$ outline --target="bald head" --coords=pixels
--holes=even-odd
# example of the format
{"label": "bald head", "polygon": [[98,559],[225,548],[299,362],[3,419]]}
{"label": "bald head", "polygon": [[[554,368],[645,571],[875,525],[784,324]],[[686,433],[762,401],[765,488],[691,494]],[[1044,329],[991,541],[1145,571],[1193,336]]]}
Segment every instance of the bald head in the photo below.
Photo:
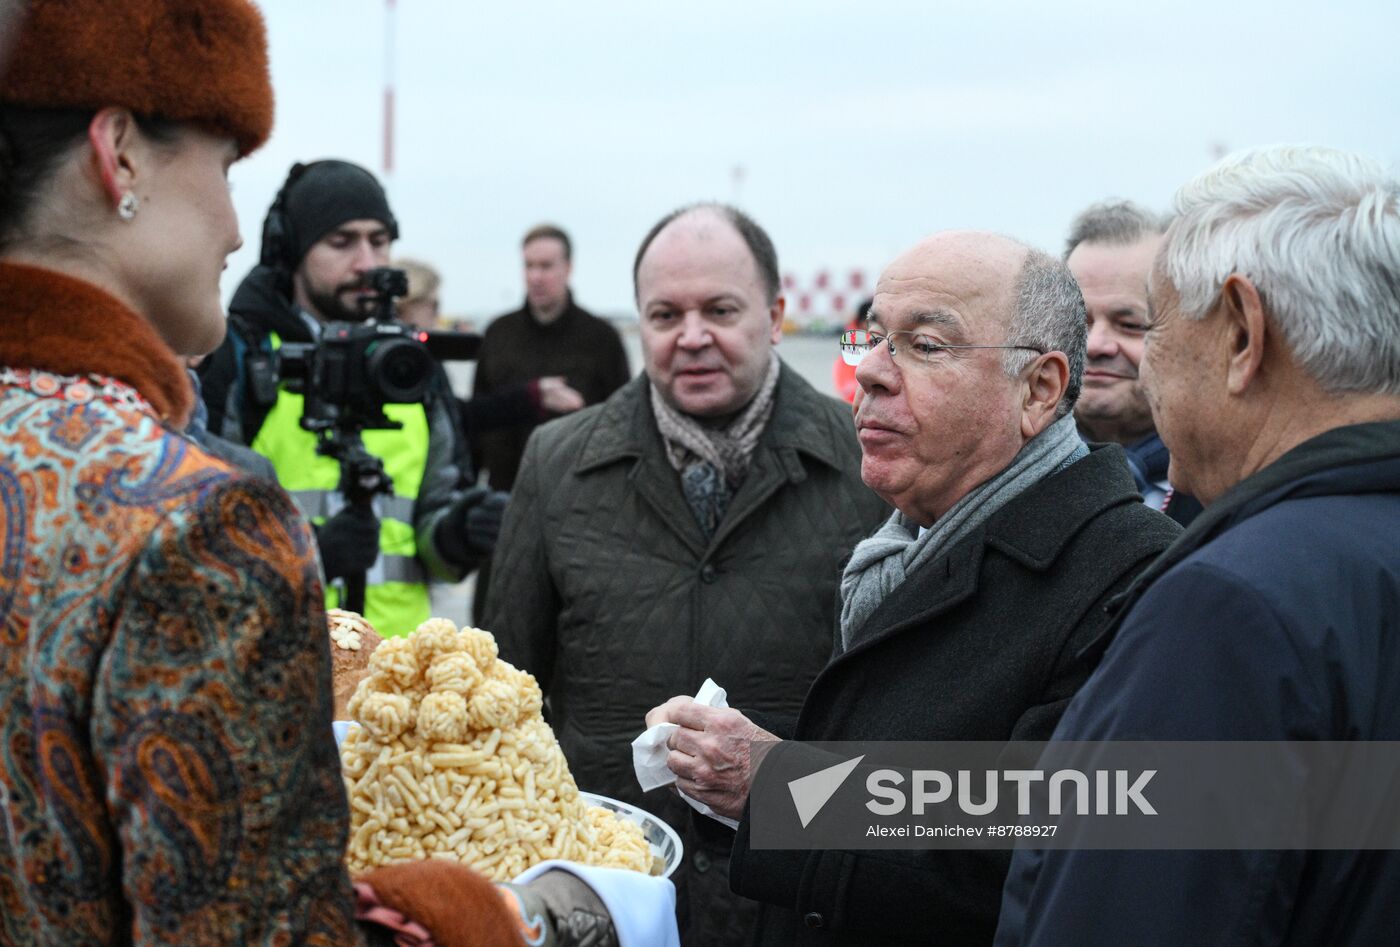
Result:
{"label": "bald head", "polygon": [[1003,333],[1015,310],[1019,274],[1031,251],[1029,247],[1003,235],[977,231],[945,231],[925,238],[893,261],[882,273],[877,286],[872,318],[877,318],[881,294],[911,293],[949,301],[953,312],[966,314],[968,309],[974,309],[1000,323]]}
{"label": "bald head", "polygon": [[1060,334],[1077,338],[1081,371],[1085,314],[1078,290],[1064,263],[1002,235],[954,230],[927,237],[892,262],[880,276],[870,314],[870,330],[891,340],[891,344],[874,346],[857,365],[857,425],[863,453],[862,475],[867,485],[920,525],[930,525],[975,487],[1004,469],[1026,444],[1070,410],[1074,355],[1058,342]]}
{"label": "bald head", "polygon": [[678,269],[687,265],[686,253],[697,248],[715,257],[736,282],[747,285],[757,294],[764,294],[763,282],[757,265],[738,231],[725,216],[712,207],[699,207],[685,212],[673,219],[654,235],[645,249],[639,256],[635,277],[638,300],[643,297],[649,284],[656,280],[674,276]]}
{"label": "bald head", "polygon": [[994,269],[1000,268],[1003,273],[1008,265],[1014,273],[1032,249],[1016,239],[997,233],[973,230],[951,230],[934,233],[922,239],[892,262],[887,270],[894,269],[901,261],[934,258],[944,254],[965,259],[974,264],[983,263]]}
{"label": "bald head", "polygon": [[634,261],[634,287],[640,294],[637,282],[644,261],[657,237],[679,225],[684,225],[690,233],[708,238],[723,234],[726,229],[733,232],[746,247],[768,303],[773,304],[780,296],[780,280],[776,250],[767,233],[747,215],[733,206],[712,202],[689,205],[674,210],[656,223],[643,239]]}
{"label": "bald head", "polygon": [[[1056,416],[1063,416],[1071,410],[1080,394],[1085,360],[1086,320],[1083,298],[1070,270],[1062,261],[1005,235],[980,231],[945,231],[926,237],[891,263],[879,278],[871,318],[878,323],[882,293],[889,300],[921,299],[930,316],[963,335],[962,344],[1003,344],[1064,353],[1069,371],[1067,386]],[[1035,357],[1027,349],[1008,349],[1001,360],[1006,373],[1013,376]],[[967,319],[976,312],[979,327],[969,334]]]}

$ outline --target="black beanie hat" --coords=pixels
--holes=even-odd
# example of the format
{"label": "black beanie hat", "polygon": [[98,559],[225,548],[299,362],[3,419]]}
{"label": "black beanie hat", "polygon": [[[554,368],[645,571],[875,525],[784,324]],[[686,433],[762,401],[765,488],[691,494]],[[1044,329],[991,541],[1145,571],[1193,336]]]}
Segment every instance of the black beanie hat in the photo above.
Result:
{"label": "black beanie hat", "polygon": [[392,240],[399,238],[398,227],[382,187],[373,174],[358,165],[338,160],[324,160],[294,166],[281,193],[269,213],[264,229],[263,262],[290,271],[296,269],[311,247],[329,232],[347,221],[369,219],[380,221],[388,228]]}

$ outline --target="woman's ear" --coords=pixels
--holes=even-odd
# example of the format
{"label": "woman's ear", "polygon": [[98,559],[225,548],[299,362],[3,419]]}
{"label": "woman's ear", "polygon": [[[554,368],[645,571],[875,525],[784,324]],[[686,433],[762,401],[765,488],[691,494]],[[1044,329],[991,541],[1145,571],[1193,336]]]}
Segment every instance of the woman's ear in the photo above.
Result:
{"label": "woman's ear", "polygon": [[88,129],[88,141],[92,151],[94,170],[111,207],[115,210],[125,196],[133,191],[139,159],[138,154],[143,141],[133,115],[128,109],[111,107],[102,109],[93,116]]}

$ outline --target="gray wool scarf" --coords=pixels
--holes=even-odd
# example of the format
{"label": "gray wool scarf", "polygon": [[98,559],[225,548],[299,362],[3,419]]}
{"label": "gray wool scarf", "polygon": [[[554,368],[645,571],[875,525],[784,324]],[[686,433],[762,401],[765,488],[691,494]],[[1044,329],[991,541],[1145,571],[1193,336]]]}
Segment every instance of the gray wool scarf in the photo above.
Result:
{"label": "gray wool scarf", "polygon": [[769,367],[757,393],[735,419],[723,428],[708,428],[694,418],[679,411],[667,402],[653,383],[650,387],[652,409],[671,465],[680,475],[683,493],[706,537],[713,535],[731,499],[744,478],[758,442],[771,416],[781,364],[775,351],[770,353]]}
{"label": "gray wool scarf", "polygon": [[919,537],[917,524],[897,511],[874,535],[857,544],[840,580],[842,602],[841,623],[842,650],[848,650],[860,640],[860,630],[882,601],[913,572],[972,533],[1005,504],[1036,483],[1088,454],[1088,450],[1078,433],[1072,415],[1064,416],[1027,443],[1005,469],[967,494]]}

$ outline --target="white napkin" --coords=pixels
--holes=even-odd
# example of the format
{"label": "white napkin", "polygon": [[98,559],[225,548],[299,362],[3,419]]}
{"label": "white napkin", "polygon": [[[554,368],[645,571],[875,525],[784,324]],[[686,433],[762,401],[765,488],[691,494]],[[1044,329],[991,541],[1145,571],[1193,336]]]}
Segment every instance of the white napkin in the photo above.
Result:
{"label": "white napkin", "polygon": [[[642,790],[647,791],[674,784],[677,778],[666,765],[669,749],[666,744],[671,734],[680,728],[677,724],[663,723],[649,728],[633,741],[632,746],[635,773]],[[696,702],[710,707],[727,708],[727,692],[711,679],[707,678],[694,698]],[[680,796],[695,810],[733,829],[739,828],[736,820],[715,813],[710,807],[678,791]]]}

